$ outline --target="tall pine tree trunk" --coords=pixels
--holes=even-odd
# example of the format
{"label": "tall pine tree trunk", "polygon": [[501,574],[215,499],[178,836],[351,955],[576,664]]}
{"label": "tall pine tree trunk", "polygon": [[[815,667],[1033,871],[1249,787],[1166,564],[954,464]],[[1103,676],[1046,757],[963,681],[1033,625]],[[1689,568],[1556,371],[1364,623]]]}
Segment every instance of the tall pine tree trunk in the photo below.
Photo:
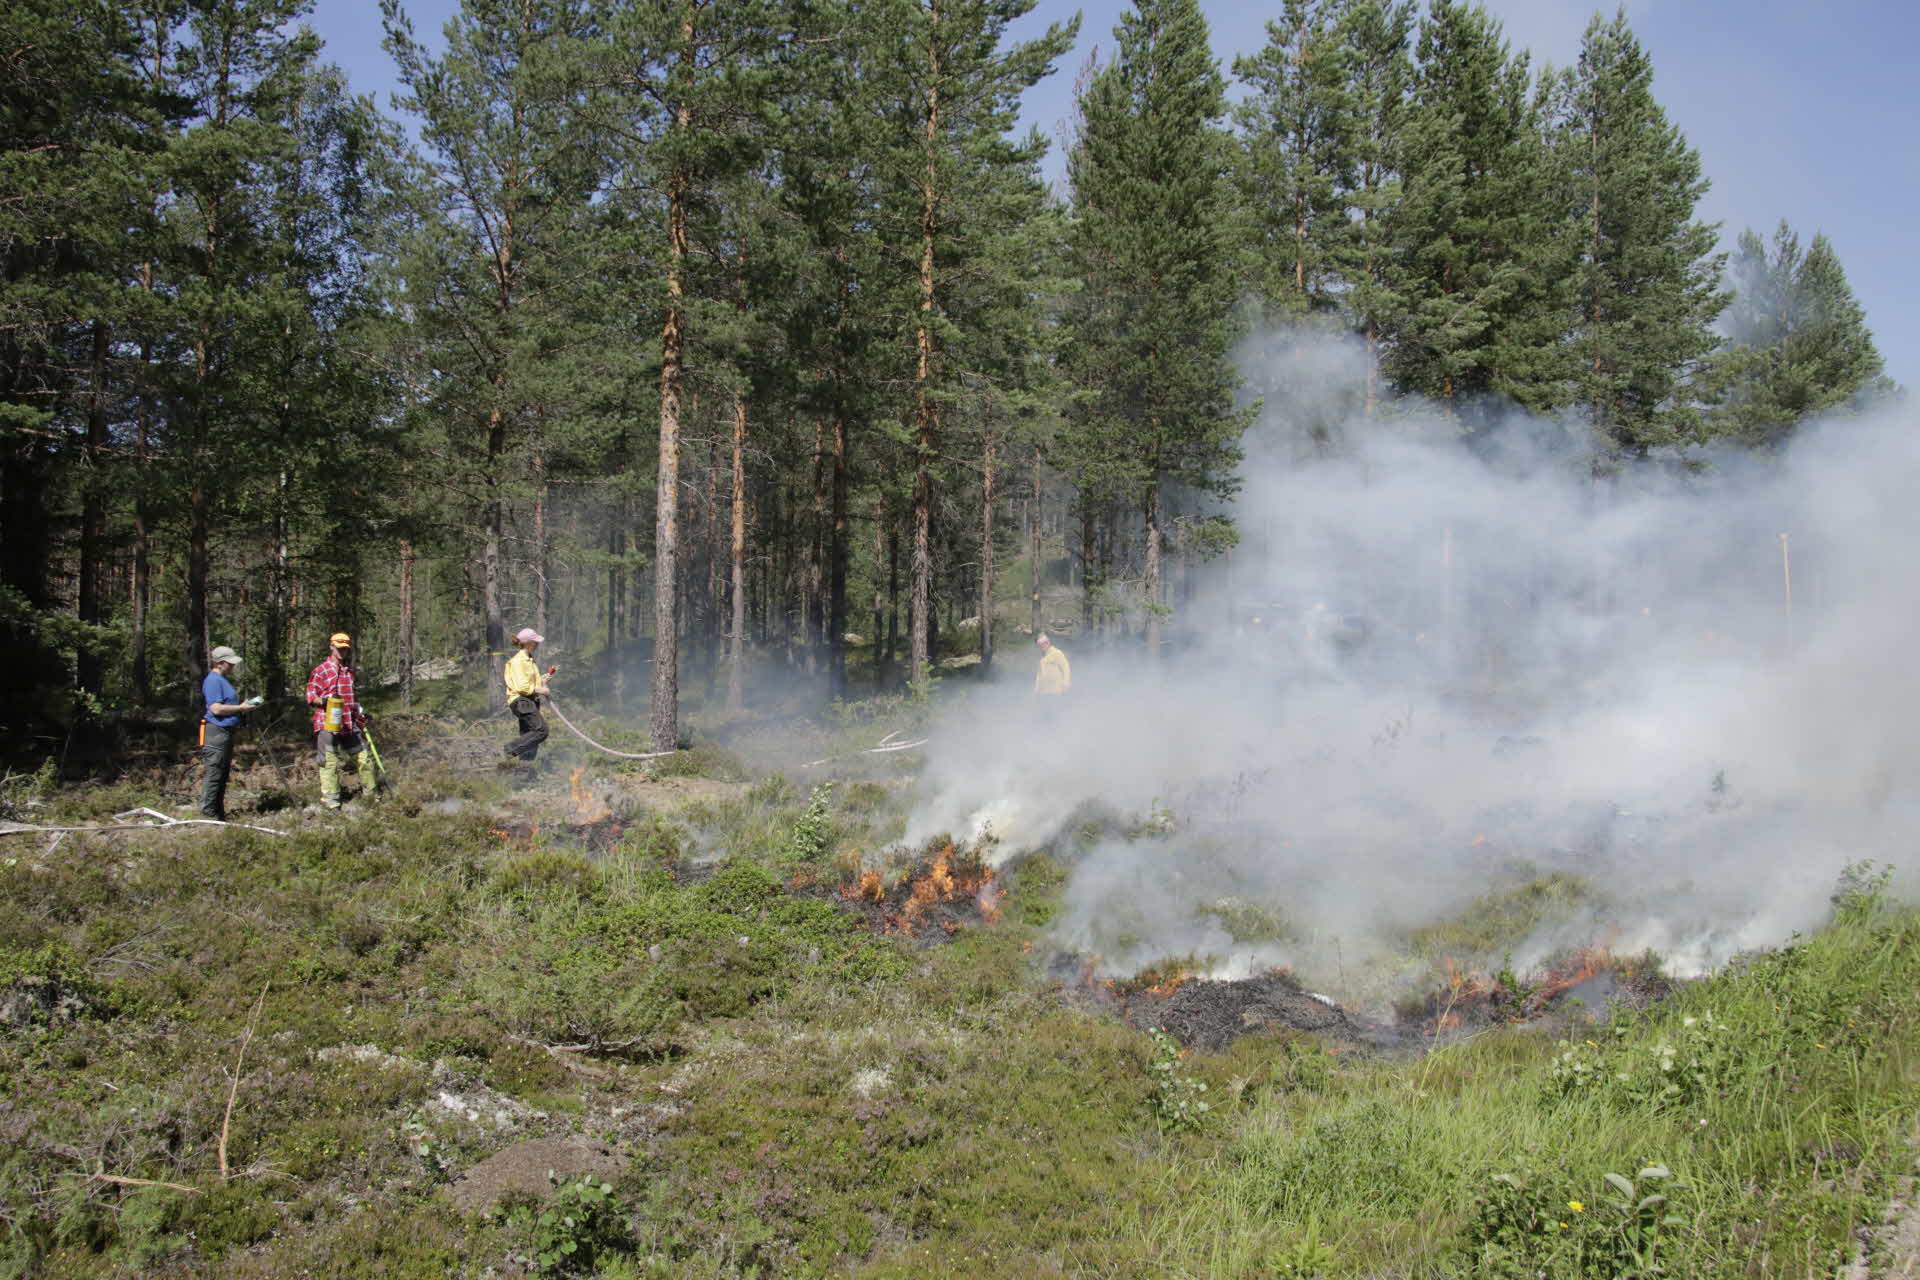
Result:
{"label": "tall pine tree trunk", "polygon": [[919,315],[916,327],[915,430],[915,478],[913,490],[912,579],[910,606],[910,679],[918,684],[930,675],[931,651],[930,617],[932,584],[931,520],[933,497],[932,470],[937,424],[931,384],[934,372],[935,244],[938,226],[937,145],[940,120],[940,84],[939,29],[942,13],[941,0],[933,0],[929,13],[928,70],[924,140],[926,166],[921,195],[919,291]]}
{"label": "tall pine tree trunk", "polygon": [[721,565],[726,556],[720,502],[719,436],[717,430],[707,441],[703,513],[705,537],[703,551],[705,608],[706,612],[700,666],[709,697],[725,650],[727,623]]}
{"label": "tall pine tree trunk", "polygon": [[278,701],[285,693],[285,642],[291,622],[290,582],[289,505],[291,477],[283,468],[278,474],[274,519],[274,542],[265,644],[265,695],[269,701]]}
{"label": "tall pine tree trunk", "polygon": [[534,629],[544,636],[549,631],[550,613],[549,547],[546,528],[549,490],[543,454],[536,452],[532,460],[534,498],[533,513],[533,544],[532,569],[535,590]]}
{"label": "tall pine tree trunk", "polygon": [[1035,448],[1031,469],[1031,493],[1028,535],[1031,576],[1030,611],[1030,628],[1037,635],[1042,629],[1041,503],[1042,497],[1040,459],[1039,449]]}
{"label": "tall pine tree trunk", "polygon": [[403,537],[398,541],[399,567],[397,661],[400,693],[403,706],[411,707],[413,702],[416,658],[415,651],[416,616],[415,609],[414,578],[416,551],[411,538]]}
{"label": "tall pine tree trunk", "polygon": [[[1095,559],[1096,551],[1096,517],[1093,505],[1083,491],[1080,506],[1081,527],[1082,627],[1090,637],[1095,631],[1093,591],[1099,580]],[[1041,606],[1035,601],[1036,633],[1040,630],[1039,618]]]}
{"label": "tall pine tree trunk", "polygon": [[874,688],[878,690],[884,677],[885,648],[884,611],[886,592],[882,584],[879,570],[886,557],[886,508],[884,496],[876,494],[874,501],[873,546],[872,642],[874,665]]}
{"label": "tall pine tree trunk", "polygon": [[[663,323],[655,551],[655,628],[650,703],[650,729],[654,749],[664,751],[678,748],[678,644],[676,606],[678,579],[678,478],[680,443],[681,378],[684,357],[683,304],[688,235],[689,176],[677,161],[668,183],[668,243],[666,316]],[[693,26],[690,14],[683,23],[683,68],[691,75],[693,54]],[[683,136],[691,126],[690,110],[684,102],[676,105],[673,126]]]}
{"label": "tall pine tree trunk", "polygon": [[809,675],[818,674],[827,640],[826,572],[824,563],[827,553],[829,491],[831,480],[828,465],[826,422],[817,418],[815,423],[811,507],[812,517],[807,545],[804,618],[805,632],[804,650],[806,670]]}
{"label": "tall pine tree trunk", "polygon": [[[489,411],[487,434],[487,466],[482,557],[482,602],[489,674],[488,687],[488,706],[495,709],[504,705],[505,626],[500,564],[505,524],[505,502],[500,471],[504,465],[505,443],[505,425],[502,410],[497,402]],[[498,373],[494,380],[496,396],[504,390],[505,373]]]}
{"label": "tall pine tree trunk", "polygon": [[189,515],[185,647],[186,669],[193,674],[196,694],[200,677],[207,669],[209,646],[208,594],[210,570],[211,497],[207,477],[211,469],[208,453],[210,429],[208,403],[212,394],[207,333],[203,330],[195,346],[195,403],[193,408],[189,455],[192,460],[192,477],[189,484]]}
{"label": "tall pine tree trunk", "polygon": [[898,529],[889,525],[887,534],[888,596],[888,620],[885,662],[890,670],[899,658],[899,607],[900,603],[899,580],[900,542]]}
{"label": "tall pine tree trunk", "polygon": [[1162,540],[1159,486],[1157,480],[1149,484],[1145,505],[1145,543],[1144,592],[1146,600],[1146,647],[1149,659],[1158,659],[1161,655],[1162,633]]}
{"label": "tall pine tree trunk", "polygon": [[[152,524],[146,475],[150,454],[150,397],[143,380],[152,363],[152,344],[143,340],[141,352],[143,379],[136,410],[136,455],[138,474],[135,479],[134,520],[134,558],[131,609],[130,672],[134,699],[137,705],[147,706],[151,695],[150,670],[148,655],[148,620],[152,595],[151,545]],[[151,263],[142,267],[143,288],[151,293],[152,281]]]}
{"label": "tall pine tree trunk", "polygon": [[731,621],[729,639],[727,708],[737,712],[743,707],[747,590],[745,564],[746,552],[746,490],[744,462],[748,423],[746,398],[743,391],[735,391],[731,463],[730,537]]}
{"label": "tall pine tree trunk", "polygon": [[828,628],[829,640],[829,685],[831,698],[843,699],[847,696],[846,664],[848,536],[848,481],[847,430],[844,414],[836,412],[831,433],[832,458],[831,508],[832,530],[830,543]]}
{"label": "tall pine tree trunk", "polygon": [[996,465],[994,436],[989,429],[984,440],[982,517],[982,545],[980,563],[980,659],[983,673],[991,671],[993,654],[994,572],[994,517]]}
{"label": "tall pine tree trunk", "polygon": [[[104,622],[104,561],[106,550],[106,492],[103,475],[108,437],[108,420],[106,391],[109,344],[108,326],[98,319],[92,325],[92,379],[85,442],[82,453],[83,475],[83,502],[78,591],[78,616],[80,623],[97,626]],[[85,693],[98,695],[103,687],[104,657],[89,637],[81,642],[77,671],[79,688]]]}

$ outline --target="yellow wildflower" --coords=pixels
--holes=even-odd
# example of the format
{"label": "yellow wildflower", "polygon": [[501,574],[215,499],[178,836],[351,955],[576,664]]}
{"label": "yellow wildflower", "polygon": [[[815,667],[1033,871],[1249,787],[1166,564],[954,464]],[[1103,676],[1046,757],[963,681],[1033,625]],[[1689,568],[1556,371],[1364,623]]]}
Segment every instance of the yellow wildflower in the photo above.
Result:
{"label": "yellow wildflower", "polygon": [[1577,1200],[1568,1201],[1568,1207],[1572,1212],[1577,1213],[1584,1212],[1584,1203]]}

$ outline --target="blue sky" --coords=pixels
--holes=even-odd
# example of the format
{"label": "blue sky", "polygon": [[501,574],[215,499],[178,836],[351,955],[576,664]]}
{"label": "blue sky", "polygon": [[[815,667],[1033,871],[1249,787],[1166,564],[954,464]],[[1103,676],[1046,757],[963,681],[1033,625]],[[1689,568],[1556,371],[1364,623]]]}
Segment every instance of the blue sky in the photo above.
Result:
{"label": "blue sky", "polygon": [[[1767,234],[1783,216],[1804,236],[1823,231],[1835,245],[1893,377],[1910,386],[1920,385],[1920,249],[1911,230],[1920,218],[1920,76],[1912,51],[1920,44],[1920,7],[1909,0],[1835,0],[1813,7],[1801,0],[1635,0],[1624,7],[1636,32],[1654,60],[1657,96],[1700,154],[1713,187],[1701,205],[1703,219],[1720,222],[1728,242],[1746,225]],[[1093,47],[1108,53],[1122,0],[1042,0],[1015,33],[1036,35],[1049,23],[1083,13],[1079,43],[1056,74],[1029,94],[1026,118],[1050,135],[1069,112],[1073,73]],[[378,8],[367,0],[317,0],[310,20],[358,90],[375,93],[384,110],[393,84],[391,61],[382,48]],[[1531,49],[1536,61],[1570,64],[1593,8],[1576,0],[1483,0],[1504,23],[1512,43]],[[1202,0],[1222,63],[1265,43],[1264,24],[1279,7]],[[458,0],[402,0],[420,36],[432,39]],[[1049,158],[1049,173],[1058,175],[1058,155]]]}

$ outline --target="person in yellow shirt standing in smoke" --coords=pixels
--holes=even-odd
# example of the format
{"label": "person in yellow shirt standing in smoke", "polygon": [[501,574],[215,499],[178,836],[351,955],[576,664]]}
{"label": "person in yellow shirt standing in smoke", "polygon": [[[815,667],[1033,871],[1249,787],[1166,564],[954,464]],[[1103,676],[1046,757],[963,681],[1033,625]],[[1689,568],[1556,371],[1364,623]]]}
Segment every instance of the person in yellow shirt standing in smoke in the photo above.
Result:
{"label": "person in yellow shirt standing in smoke", "polygon": [[510,708],[517,717],[520,734],[506,749],[501,768],[512,768],[522,764],[530,774],[539,748],[549,735],[548,727],[540,710],[541,698],[549,693],[549,689],[533,657],[534,651],[545,639],[531,628],[524,628],[513,637],[517,652],[505,664],[504,679]]}
{"label": "person in yellow shirt standing in smoke", "polygon": [[1071,688],[1071,674],[1070,665],[1064,652],[1053,645],[1048,635],[1041,633],[1036,640],[1041,656],[1034,683],[1034,693],[1039,696],[1054,697],[1066,694]]}

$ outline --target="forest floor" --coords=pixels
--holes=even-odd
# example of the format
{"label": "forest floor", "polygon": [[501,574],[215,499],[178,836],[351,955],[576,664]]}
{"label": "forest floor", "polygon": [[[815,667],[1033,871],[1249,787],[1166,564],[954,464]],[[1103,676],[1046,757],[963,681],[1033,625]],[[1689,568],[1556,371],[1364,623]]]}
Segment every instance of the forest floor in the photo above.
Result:
{"label": "forest floor", "polygon": [[[665,762],[616,762],[557,732],[538,780],[519,789],[491,766],[505,728],[445,713],[379,719],[397,794],[330,814],[310,810],[313,771],[289,736],[250,751],[230,809],[265,831],[194,826],[0,836],[0,1276],[1496,1276],[1896,1276],[1912,1270],[1912,1234],[1887,1209],[1910,1195],[1920,1094],[1920,916],[1869,874],[1843,884],[1826,928],[1694,983],[1668,983],[1654,958],[1570,954],[1520,976],[1484,966],[1569,896],[1565,877],[1514,872],[1442,930],[1407,942],[1432,971],[1395,1010],[1349,1010],[1278,972],[1213,983],[1168,967],[1108,979],[1049,940],[1077,847],[1033,849],[996,872],[945,842],[901,850],[916,753],[869,754],[914,715],[898,700],[803,718],[701,727],[693,750]],[[137,806],[179,813],[195,781],[190,761],[151,756],[117,777],[78,783],[14,774],[0,787],[0,817],[25,826],[105,826]],[[611,746],[640,749],[617,725],[582,722]]]}

